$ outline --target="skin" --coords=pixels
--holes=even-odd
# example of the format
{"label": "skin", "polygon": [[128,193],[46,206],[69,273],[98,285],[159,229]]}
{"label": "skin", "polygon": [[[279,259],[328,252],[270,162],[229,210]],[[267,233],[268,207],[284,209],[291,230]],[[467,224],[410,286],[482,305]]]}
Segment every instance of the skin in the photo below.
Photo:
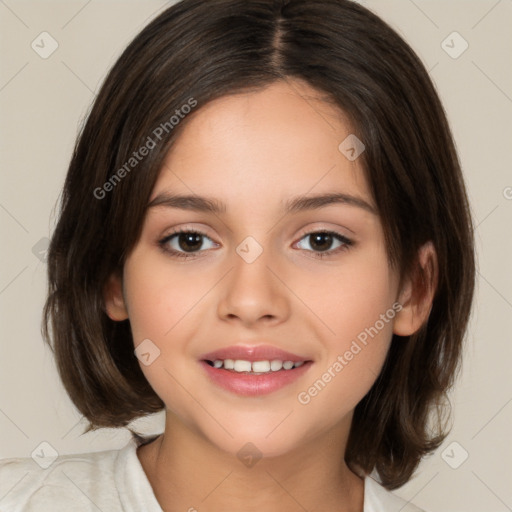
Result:
{"label": "skin", "polygon": [[[308,85],[297,80],[275,83],[254,93],[226,96],[203,106],[195,112],[166,158],[150,200],[164,192],[214,197],[228,205],[225,213],[213,214],[159,206],[148,210],[140,239],[126,261],[122,277],[112,276],[105,290],[105,306],[112,320],[130,319],[135,346],[149,338],[161,352],[149,366],[140,365],[149,383],[166,405],[165,431],[157,440],[138,449],[138,456],[162,508],[169,512],[191,510],[210,511],[363,511],[364,482],[342,460],[355,406],[371,388],[382,367],[394,332],[406,336],[418,330],[430,312],[433,290],[418,297],[410,279],[399,290],[399,274],[388,265],[381,222],[377,214],[351,204],[334,204],[319,209],[284,215],[282,203],[292,197],[337,191],[356,196],[374,206],[359,160],[349,161],[337,146],[353,131],[341,112]],[[236,344],[255,345],[269,343],[315,361],[307,373],[293,383],[269,395],[242,398],[212,384],[198,362],[202,353]],[[403,308],[308,404],[300,404],[296,396],[310,387],[347,350],[360,332],[373,325],[398,300]],[[187,261],[163,251],[157,242],[177,228],[197,229],[207,234],[199,248]],[[334,254],[341,243],[334,239],[331,246],[323,242],[331,255],[320,259],[309,232],[329,230],[353,240],[353,244]],[[235,250],[248,235],[254,238],[264,251],[253,263],[247,263]],[[236,454],[249,441],[264,455],[253,467],[246,467]],[[429,243],[419,251],[420,263],[428,270],[435,261],[435,252]],[[185,253],[176,236],[167,246]]]}

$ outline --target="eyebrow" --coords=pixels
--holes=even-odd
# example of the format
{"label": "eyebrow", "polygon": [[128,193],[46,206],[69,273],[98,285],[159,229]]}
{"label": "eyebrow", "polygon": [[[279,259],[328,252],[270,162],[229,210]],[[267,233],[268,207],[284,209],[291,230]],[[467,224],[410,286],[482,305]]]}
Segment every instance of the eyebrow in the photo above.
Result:
{"label": "eyebrow", "polygon": [[[284,206],[285,213],[294,213],[305,211],[318,209],[335,204],[343,204],[360,208],[365,210],[375,215],[377,214],[376,209],[362,198],[353,195],[342,193],[329,193],[306,196],[300,196],[289,199]],[[162,207],[167,207],[200,212],[219,214],[225,213],[227,209],[225,204],[214,198],[206,197],[195,195],[180,195],[164,193],[158,195],[148,204],[147,208]]]}

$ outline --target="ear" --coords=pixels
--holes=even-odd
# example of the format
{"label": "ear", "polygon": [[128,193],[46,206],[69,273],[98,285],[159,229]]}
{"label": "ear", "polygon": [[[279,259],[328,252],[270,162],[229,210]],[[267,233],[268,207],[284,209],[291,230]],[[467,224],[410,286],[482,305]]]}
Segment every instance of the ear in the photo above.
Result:
{"label": "ear", "polygon": [[413,334],[418,331],[427,320],[430,314],[438,280],[438,270],[437,255],[433,244],[429,241],[419,249],[417,264],[409,276],[405,279],[399,294],[398,301],[402,306],[395,318],[393,333],[402,336],[408,336]]}
{"label": "ear", "polygon": [[123,293],[122,284],[122,277],[119,272],[114,272],[109,278],[104,286],[103,295],[106,313],[109,316],[111,320],[118,321],[126,320],[128,317],[128,313]]}

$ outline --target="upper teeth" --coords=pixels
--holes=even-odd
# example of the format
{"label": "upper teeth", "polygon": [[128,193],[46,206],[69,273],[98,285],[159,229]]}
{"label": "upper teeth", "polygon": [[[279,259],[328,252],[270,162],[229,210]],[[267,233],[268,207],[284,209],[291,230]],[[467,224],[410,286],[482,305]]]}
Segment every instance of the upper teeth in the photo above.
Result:
{"label": "upper teeth", "polygon": [[231,369],[237,372],[243,372],[266,373],[272,371],[278,371],[282,369],[289,370],[295,367],[301,366],[305,361],[295,362],[291,361],[271,360],[273,361],[265,360],[253,362],[242,360],[224,359],[226,360],[215,360],[212,365],[216,368],[220,368]]}

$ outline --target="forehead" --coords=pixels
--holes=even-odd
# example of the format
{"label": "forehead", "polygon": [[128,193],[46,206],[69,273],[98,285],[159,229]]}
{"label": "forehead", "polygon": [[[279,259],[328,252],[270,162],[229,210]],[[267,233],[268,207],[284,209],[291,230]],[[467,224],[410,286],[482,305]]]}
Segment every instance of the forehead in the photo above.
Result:
{"label": "forehead", "polygon": [[342,193],[360,198],[369,204],[373,204],[360,161],[347,158],[344,141],[353,137],[352,128],[343,112],[325,99],[322,93],[301,81],[285,82],[281,81],[254,92],[225,96],[200,107],[188,121],[167,156],[151,196],[150,202],[163,192],[216,197],[227,205],[250,207],[278,204],[283,208],[290,197],[317,193]]}

